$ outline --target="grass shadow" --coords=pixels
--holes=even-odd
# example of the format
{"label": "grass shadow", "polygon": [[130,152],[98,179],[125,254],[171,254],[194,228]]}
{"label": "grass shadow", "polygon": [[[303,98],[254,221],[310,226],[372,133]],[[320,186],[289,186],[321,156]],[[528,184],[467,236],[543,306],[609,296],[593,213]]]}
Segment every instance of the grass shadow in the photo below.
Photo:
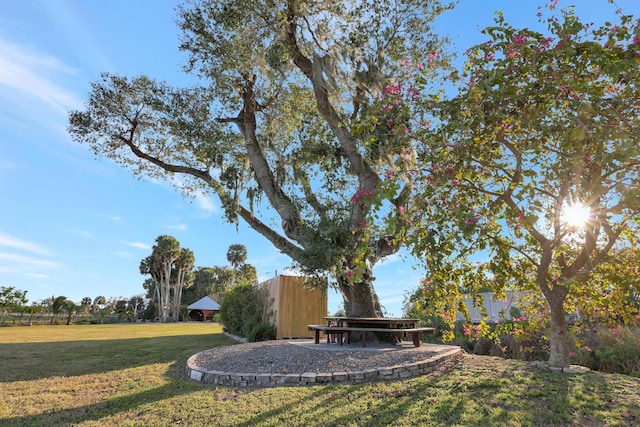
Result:
{"label": "grass shadow", "polygon": [[157,363],[167,363],[181,359],[185,360],[194,353],[194,348],[207,349],[235,343],[223,335],[219,334],[167,336],[142,338],[114,339],[89,341],[83,340],[73,341],[16,343],[0,343],[0,359],[3,365],[0,371],[0,382],[27,381],[59,376],[73,376],[102,373],[114,370],[119,370]]}
{"label": "grass shadow", "polygon": [[[0,420],[0,424],[11,426],[73,425],[89,421],[97,421],[115,414],[113,413],[134,411],[142,406],[169,399],[188,393],[196,392],[203,389],[199,385],[177,378],[170,378],[169,382],[162,386],[123,396],[115,397],[91,404],[65,409],[54,409],[38,414],[5,418]],[[174,366],[170,371],[174,371],[178,368]],[[167,424],[171,424],[170,420]]]}

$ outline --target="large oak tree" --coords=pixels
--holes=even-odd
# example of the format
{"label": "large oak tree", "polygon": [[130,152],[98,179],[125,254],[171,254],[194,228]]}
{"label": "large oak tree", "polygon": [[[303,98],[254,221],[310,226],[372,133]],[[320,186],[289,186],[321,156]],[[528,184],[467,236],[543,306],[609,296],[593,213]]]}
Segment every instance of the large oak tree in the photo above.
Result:
{"label": "large oak tree", "polygon": [[[396,83],[404,74],[403,61],[418,63],[445,61],[430,54],[440,49],[442,40],[431,32],[432,21],[449,6],[438,0],[342,1],[204,0],[190,1],[179,7],[177,21],[183,33],[181,47],[188,55],[187,71],[201,78],[201,86],[180,89],[144,76],[130,78],[107,74],[93,84],[85,110],[70,113],[70,132],[74,140],[89,145],[97,155],[107,157],[138,175],[164,177],[189,193],[196,191],[212,192],[219,198],[230,221],[244,221],[309,274],[332,274],[343,297],[347,315],[376,316],[383,314],[373,287],[372,268],[379,260],[400,250],[395,236],[382,236],[372,233],[366,225],[368,205],[360,200],[375,193],[382,180],[380,164],[389,164],[402,170],[410,140],[404,132],[406,123],[396,127],[391,119],[379,127],[368,126],[370,117],[377,115],[385,88]],[[387,201],[391,216],[407,202],[412,186],[409,176],[400,191]]]}

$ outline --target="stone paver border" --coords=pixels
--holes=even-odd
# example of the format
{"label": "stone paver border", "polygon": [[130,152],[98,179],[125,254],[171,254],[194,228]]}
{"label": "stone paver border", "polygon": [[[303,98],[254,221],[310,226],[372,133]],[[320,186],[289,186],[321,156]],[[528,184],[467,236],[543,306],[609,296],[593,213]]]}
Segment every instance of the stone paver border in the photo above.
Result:
{"label": "stone paver border", "polygon": [[424,360],[418,362],[366,370],[349,372],[314,373],[310,372],[292,374],[250,373],[224,372],[215,370],[207,370],[196,365],[195,361],[199,353],[190,357],[187,362],[187,375],[191,380],[213,385],[237,387],[265,387],[298,386],[335,384],[359,384],[367,382],[396,380],[420,376],[434,371],[445,364],[459,361],[464,356],[460,347],[452,347]]}

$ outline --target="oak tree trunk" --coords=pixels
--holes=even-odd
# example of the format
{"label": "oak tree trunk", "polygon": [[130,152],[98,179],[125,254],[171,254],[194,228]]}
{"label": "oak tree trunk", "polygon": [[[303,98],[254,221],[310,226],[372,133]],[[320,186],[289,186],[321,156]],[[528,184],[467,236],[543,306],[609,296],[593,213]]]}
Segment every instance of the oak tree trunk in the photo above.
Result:
{"label": "oak tree trunk", "polygon": [[344,305],[344,309],[347,317],[382,317],[383,313],[376,293],[370,280],[364,280],[358,283],[351,284],[346,280],[342,279],[338,279],[338,283],[340,291],[343,297]]}

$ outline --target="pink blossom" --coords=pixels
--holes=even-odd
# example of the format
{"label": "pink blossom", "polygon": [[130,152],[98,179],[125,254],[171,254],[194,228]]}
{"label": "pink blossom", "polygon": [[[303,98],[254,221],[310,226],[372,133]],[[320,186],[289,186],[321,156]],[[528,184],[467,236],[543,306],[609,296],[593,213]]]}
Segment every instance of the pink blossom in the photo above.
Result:
{"label": "pink blossom", "polygon": [[351,200],[354,202],[359,202],[363,196],[371,196],[375,194],[375,190],[373,190],[369,192],[363,189],[359,189],[356,193],[352,198]]}
{"label": "pink blossom", "polygon": [[453,182],[451,183],[455,185],[459,184],[460,181],[458,179],[454,179],[450,182]]}
{"label": "pink blossom", "polygon": [[518,35],[514,37],[512,42],[515,46],[519,46],[523,45],[526,41],[527,40],[526,36],[522,35]]}
{"label": "pink blossom", "polygon": [[395,85],[391,85],[385,88],[383,92],[384,95],[400,95],[402,91],[402,87],[399,83]]}
{"label": "pink blossom", "polygon": [[354,272],[352,271],[348,271],[347,273],[348,277],[352,278],[354,276]]}
{"label": "pink blossom", "polygon": [[407,88],[407,96],[411,98],[414,98],[418,96],[419,95],[419,91],[416,89],[412,87],[411,86],[408,90]]}

